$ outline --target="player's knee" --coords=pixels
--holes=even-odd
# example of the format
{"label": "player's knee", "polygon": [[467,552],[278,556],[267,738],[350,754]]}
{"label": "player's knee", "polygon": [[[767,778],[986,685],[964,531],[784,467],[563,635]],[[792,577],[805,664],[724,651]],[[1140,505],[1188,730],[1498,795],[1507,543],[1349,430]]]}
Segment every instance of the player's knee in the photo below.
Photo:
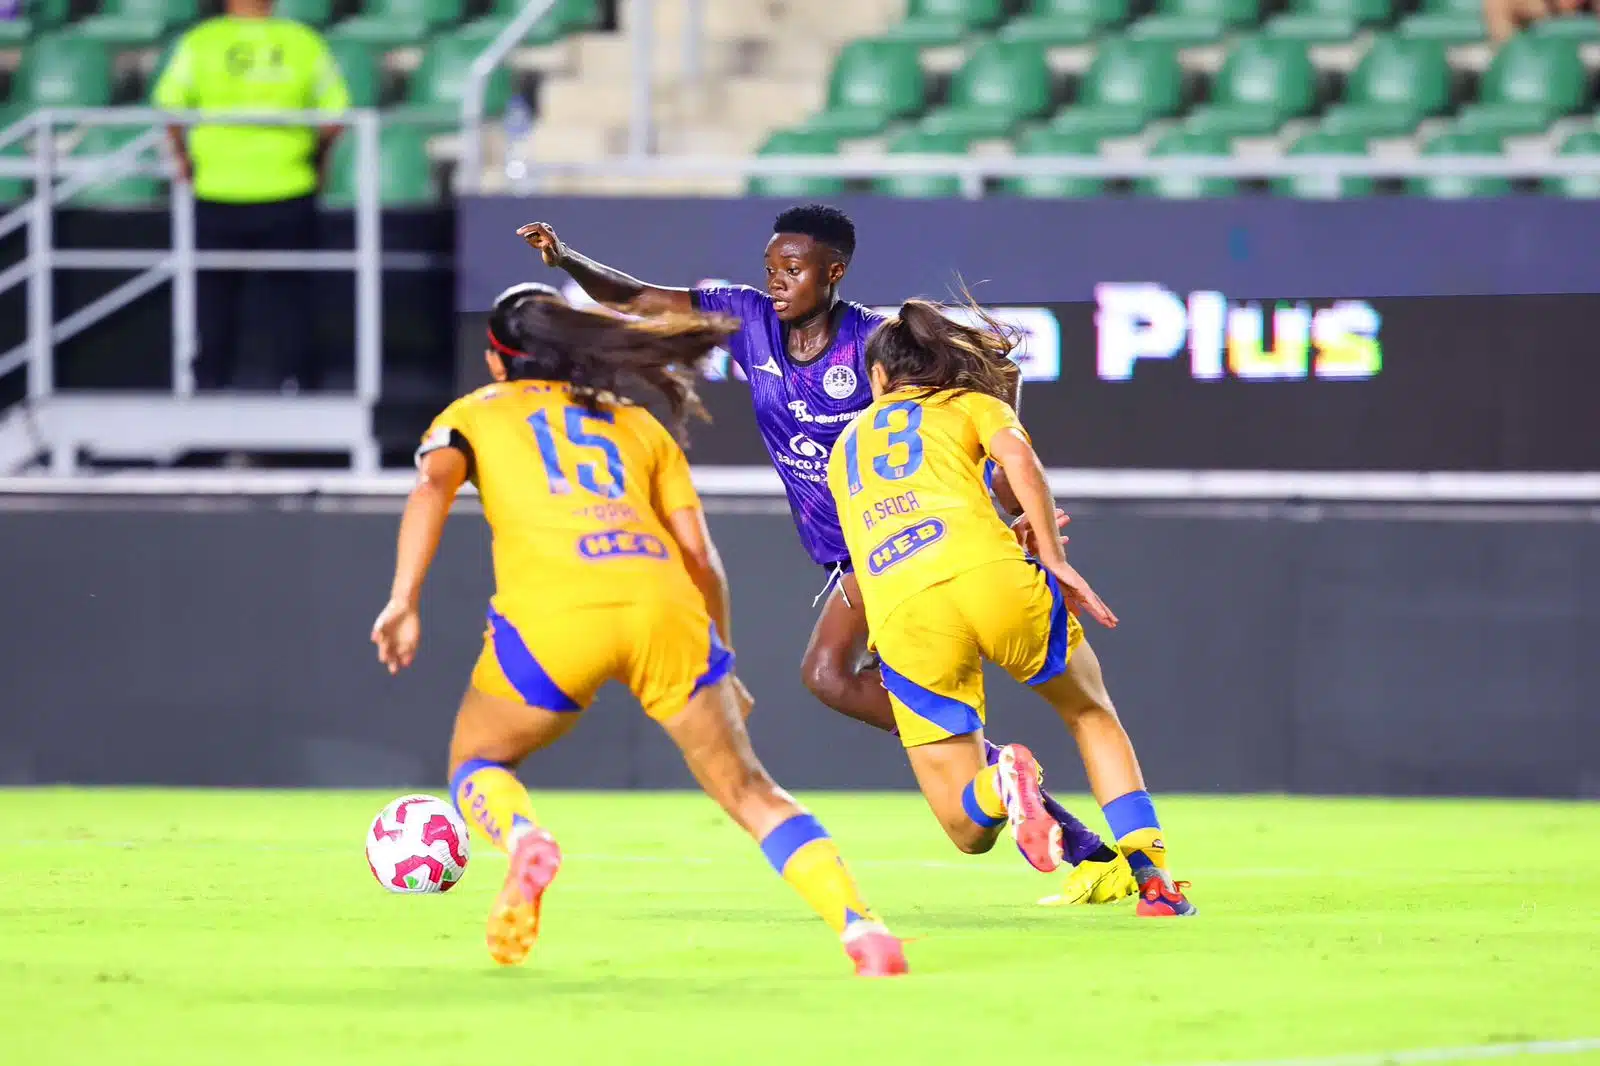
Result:
{"label": "player's knee", "polygon": [[963,813],[953,813],[949,818],[941,818],[941,823],[948,837],[958,850],[965,854],[984,854],[992,849],[997,838],[996,832],[977,825]]}
{"label": "player's knee", "polygon": [[802,665],[802,679],[805,686],[812,695],[825,705],[839,711],[847,702],[853,680],[842,657],[830,652],[824,652],[807,656]]}

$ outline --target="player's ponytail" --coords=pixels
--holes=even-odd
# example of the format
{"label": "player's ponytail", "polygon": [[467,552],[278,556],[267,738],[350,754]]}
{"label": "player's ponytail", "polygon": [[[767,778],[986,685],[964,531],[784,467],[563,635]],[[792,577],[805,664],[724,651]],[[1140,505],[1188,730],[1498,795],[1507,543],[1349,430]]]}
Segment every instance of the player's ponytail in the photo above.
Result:
{"label": "player's ponytail", "polygon": [[509,315],[506,324],[519,352],[538,353],[537,373],[516,375],[571,382],[575,401],[593,410],[617,402],[631,386],[642,385],[662,396],[669,411],[668,425],[679,439],[684,440],[688,418],[710,421],[694,386],[701,362],[739,326],[735,318],[691,313],[630,321],[607,313],[582,310],[549,300],[526,300]]}
{"label": "player's ponytail", "polygon": [[1012,404],[1021,370],[1010,357],[1019,342],[1018,334],[983,311],[967,293],[963,308],[975,324],[952,321],[943,305],[920,299],[906,300],[895,317],[879,329],[868,344],[866,359],[868,366],[881,365],[891,388],[917,387],[926,391],[979,392]]}

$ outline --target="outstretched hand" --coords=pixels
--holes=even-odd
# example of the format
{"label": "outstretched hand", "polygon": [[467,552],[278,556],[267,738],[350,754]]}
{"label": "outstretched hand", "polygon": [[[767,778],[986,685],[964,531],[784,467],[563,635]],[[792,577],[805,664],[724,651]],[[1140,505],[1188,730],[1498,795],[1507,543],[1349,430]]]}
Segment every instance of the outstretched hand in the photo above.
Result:
{"label": "outstretched hand", "polygon": [[420,617],[416,606],[397,600],[391,600],[383,609],[373,625],[371,640],[376,645],[379,661],[393,674],[413,664],[420,641]]}
{"label": "outstretched hand", "polygon": [[546,266],[558,267],[567,250],[551,226],[543,221],[522,225],[517,231],[518,236],[525,240],[527,244],[539,252]]}
{"label": "outstretched hand", "polygon": [[1059,585],[1066,604],[1074,613],[1087,615],[1106,628],[1117,628],[1118,618],[1075,569],[1066,563],[1056,566],[1044,564]]}

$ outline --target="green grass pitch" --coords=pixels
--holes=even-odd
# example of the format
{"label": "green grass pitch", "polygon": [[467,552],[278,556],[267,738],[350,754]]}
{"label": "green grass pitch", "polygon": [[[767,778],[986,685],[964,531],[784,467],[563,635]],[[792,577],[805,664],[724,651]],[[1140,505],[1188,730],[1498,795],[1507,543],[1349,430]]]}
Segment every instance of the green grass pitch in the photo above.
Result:
{"label": "green grass pitch", "polygon": [[478,843],[463,883],[443,897],[391,897],[374,884],[361,854],[364,832],[389,793],[0,790],[0,831],[9,867],[0,878],[0,1015],[15,1062],[52,1064],[515,1064],[925,1066],[982,1062],[1171,1064],[1312,1061],[1331,1056],[1561,1040],[1556,1057],[1510,1054],[1496,1062],[1600,1063],[1600,804],[1165,797],[1159,801],[1173,856],[1202,913],[1195,920],[1136,920],[1129,905],[1051,910],[1033,905],[1055,882],[1028,869],[1007,840],[987,857],[956,854],[915,794],[808,796],[841,845],[872,902],[909,944],[910,979],[856,981],[831,935],[766,867],[757,849],[699,795],[536,793],[540,817],[561,839],[568,859],[546,902],[544,934],[527,966],[501,971],[486,957],[481,925],[505,860]]}

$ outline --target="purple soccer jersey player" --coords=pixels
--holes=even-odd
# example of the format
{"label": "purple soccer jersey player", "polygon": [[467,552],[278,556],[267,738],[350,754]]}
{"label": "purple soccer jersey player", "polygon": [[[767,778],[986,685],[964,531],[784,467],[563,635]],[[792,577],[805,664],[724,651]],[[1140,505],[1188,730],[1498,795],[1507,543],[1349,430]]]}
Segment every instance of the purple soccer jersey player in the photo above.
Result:
{"label": "purple soccer jersey player", "polygon": [[[786,210],[777,217],[764,254],[765,291],[745,286],[686,289],[650,285],[566,247],[549,224],[532,222],[517,232],[550,266],[566,271],[592,299],[617,311],[644,316],[702,311],[737,316],[742,326],[729,342],[730,353],[749,381],[754,411],[767,448],[784,485],[801,541],[812,559],[830,570],[823,605],[802,661],[802,681],[819,701],[839,712],[887,732],[895,732],[893,712],[873,657],[862,602],[826,482],[828,450],[853,417],[872,402],[865,366],[865,344],[883,318],[864,307],[841,300],[837,291],[855,248],[854,224],[836,208],[813,204]],[[1046,797],[1048,810],[1062,827],[1065,858],[1075,866],[1061,891],[1041,903],[1109,903],[1138,891],[1126,861],[1055,801]],[[995,488],[1004,500],[1010,489],[997,483]]]}

